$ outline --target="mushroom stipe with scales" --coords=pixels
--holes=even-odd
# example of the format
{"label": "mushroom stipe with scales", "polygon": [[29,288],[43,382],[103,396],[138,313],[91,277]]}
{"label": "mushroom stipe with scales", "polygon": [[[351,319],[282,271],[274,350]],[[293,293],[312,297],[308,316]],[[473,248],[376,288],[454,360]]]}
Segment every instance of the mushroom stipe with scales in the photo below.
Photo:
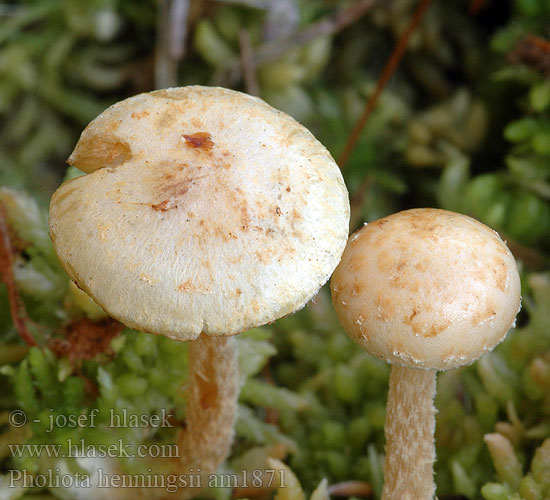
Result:
{"label": "mushroom stipe with scales", "polygon": [[436,456],[434,443],[436,372],[470,364],[499,343],[513,325],[520,306],[520,281],[514,257],[495,231],[469,217],[439,209],[414,209],[401,212],[368,224],[351,236],[341,261],[331,280],[332,300],[340,322],[348,335],[367,351],[392,364],[385,425],[386,454],[382,500],[432,500],[434,496],[433,464]]}
{"label": "mushroom stipe with scales", "polygon": [[[156,91],[129,98],[109,108],[86,127],[68,162],[88,174],[64,183],[53,196],[50,209],[50,233],[61,263],[71,278],[113,317],[132,328],[189,342],[190,373],[185,428],[179,439],[182,459],[165,464],[169,471],[183,473],[192,468],[207,476],[227,457],[232,440],[239,381],[234,334],[271,322],[303,307],[328,279],[341,257],[348,236],[349,206],[347,191],[338,167],[325,148],[302,125],[257,98],[226,89],[194,86]],[[175,496],[184,498],[196,495],[197,491],[179,490]],[[129,490],[117,498],[137,495]]]}

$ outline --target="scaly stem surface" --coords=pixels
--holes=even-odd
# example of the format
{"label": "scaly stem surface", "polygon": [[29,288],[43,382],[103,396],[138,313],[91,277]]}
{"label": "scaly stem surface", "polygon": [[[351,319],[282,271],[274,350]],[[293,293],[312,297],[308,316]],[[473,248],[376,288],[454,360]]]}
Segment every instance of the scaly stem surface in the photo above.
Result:
{"label": "scaly stem surface", "polygon": [[162,488],[142,488],[139,492],[134,489],[122,489],[116,500],[157,499],[174,499],[183,500],[200,496],[200,486],[207,486],[209,476],[214,473],[229,454],[234,434],[234,425],[237,412],[237,402],[239,387],[238,354],[236,340],[232,337],[212,337],[202,334],[196,339],[188,343],[189,374],[187,390],[186,427],[180,432],[178,443],[180,457],[167,459],[152,459],[150,465],[154,470],[153,474],[175,475],[188,481],[187,487],[181,487],[174,491],[169,492]]}
{"label": "scaly stem surface", "polygon": [[433,465],[435,458],[434,432],[435,428],[435,409],[433,403],[436,387],[436,371],[410,368],[394,365],[391,369],[385,426],[386,448],[386,456],[384,473],[385,479],[382,500],[433,500],[435,492],[435,484],[433,478]]}
{"label": "scaly stem surface", "polygon": [[180,439],[180,448],[184,464],[189,467],[207,474],[213,473],[225,459],[229,453],[233,437],[235,419],[237,411],[237,401],[239,385],[239,377],[236,340],[232,337],[212,337],[202,334],[199,338],[189,343],[188,355],[189,361],[189,383],[186,416],[187,426]]}

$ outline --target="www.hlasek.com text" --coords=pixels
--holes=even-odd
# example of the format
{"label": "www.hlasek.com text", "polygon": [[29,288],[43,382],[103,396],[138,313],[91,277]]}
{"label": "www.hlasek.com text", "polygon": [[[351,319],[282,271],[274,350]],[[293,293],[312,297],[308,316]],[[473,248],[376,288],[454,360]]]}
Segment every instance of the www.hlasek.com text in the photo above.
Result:
{"label": "www.hlasek.com text", "polygon": [[84,438],[74,441],[69,437],[65,444],[34,444],[30,443],[20,444],[7,444],[12,457],[21,458],[26,456],[34,458],[42,457],[55,458],[180,458],[181,456],[178,444],[162,444],[150,443],[138,445],[124,442],[122,438],[112,443],[86,444]]}

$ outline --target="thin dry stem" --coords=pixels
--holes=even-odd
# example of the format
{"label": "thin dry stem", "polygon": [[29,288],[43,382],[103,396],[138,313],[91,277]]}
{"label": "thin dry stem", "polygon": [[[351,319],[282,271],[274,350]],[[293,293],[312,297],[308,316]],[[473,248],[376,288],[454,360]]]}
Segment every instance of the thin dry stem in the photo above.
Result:
{"label": "thin dry stem", "polygon": [[510,250],[518,260],[521,260],[524,265],[530,270],[535,271],[543,271],[547,264],[547,259],[534,248],[523,245],[512,239],[507,235],[501,233],[502,238],[506,241],[506,243]]}
{"label": "thin dry stem", "polygon": [[407,44],[410,37],[421,20],[431,1],[432,0],[421,0],[415,11],[409,24],[401,36],[393,52],[387,62],[378,81],[374,92],[369,98],[362,114],[351,133],[342,153],[338,160],[338,164],[343,171],[347,163],[360,134],[373,111],[380,95],[389,80],[395,71],[406,50]]}
{"label": "thin dry stem", "polygon": [[157,33],[157,38],[155,60],[155,87],[160,89],[165,88],[177,86],[178,61],[185,55],[185,42],[187,27],[187,20],[189,8],[189,0],[160,0],[158,4]]}
{"label": "thin dry stem", "polygon": [[171,7],[169,37],[169,53],[171,58],[177,61],[182,59],[185,54],[185,42],[187,31],[187,22],[190,5],[189,6],[190,0],[176,0],[172,2]]}
{"label": "thin dry stem", "polygon": [[8,292],[8,298],[12,320],[17,331],[23,340],[30,346],[36,345],[36,342],[28,328],[26,311],[18,293],[13,272],[13,262],[14,252],[10,235],[9,226],[7,220],[6,211],[0,202],[0,281],[5,282]]}
{"label": "thin dry stem", "polygon": [[433,465],[435,458],[434,432],[435,428],[435,409],[433,403],[436,387],[436,372],[432,370],[423,370],[393,365],[391,371],[385,424],[386,456],[384,473],[385,479],[382,500],[433,500],[435,492],[435,484],[433,478]]}
{"label": "thin dry stem", "polygon": [[328,487],[328,492],[330,495],[346,497],[371,498],[372,493],[372,488],[369,483],[364,481],[359,481],[352,480],[333,484]]}

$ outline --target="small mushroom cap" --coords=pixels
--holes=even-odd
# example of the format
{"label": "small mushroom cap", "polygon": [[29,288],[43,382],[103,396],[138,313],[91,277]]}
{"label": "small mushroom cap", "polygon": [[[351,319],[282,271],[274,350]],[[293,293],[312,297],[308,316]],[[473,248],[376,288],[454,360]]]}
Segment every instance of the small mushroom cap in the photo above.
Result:
{"label": "small mushroom cap", "polygon": [[520,281],[514,257],[496,232],[470,217],[438,209],[414,209],[401,212],[368,224],[352,235],[331,281],[332,299],[339,319],[347,333],[367,351],[389,362],[411,367],[443,370],[471,363],[500,342],[512,326],[520,306]]}
{"label": "small mushroom cap", "polygon": [[273,321],[302,307],[327,280],[338,262],[348,237],[349,206],[347,193],[340,171],[326,149],[299,123],[256,98],[222,88],[190,87],[157,91],[132,97],[109,108],[86,128],[68,162],[89,174],[64,183],[53,196],[50,209],[50,231],[60,261],[73,280],[110,314],[130,327],[183,340],[195,338],[201,333],[226,336]]}

